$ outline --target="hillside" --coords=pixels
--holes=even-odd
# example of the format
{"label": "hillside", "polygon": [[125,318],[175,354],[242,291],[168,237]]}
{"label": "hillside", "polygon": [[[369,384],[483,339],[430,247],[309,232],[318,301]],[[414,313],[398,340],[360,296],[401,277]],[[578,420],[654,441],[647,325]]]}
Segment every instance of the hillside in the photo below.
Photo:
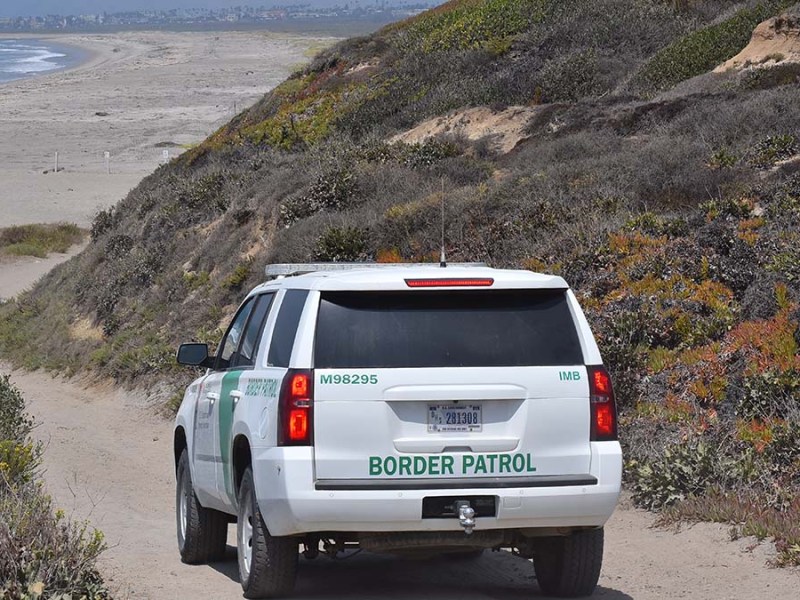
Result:
{"label": "hillside", "polygon": [[315,260],[437,260],[443,200],[449,258],[560,273],[574,286],[593,324],[614,377],[622,414],[629,483],[639,505],[666,509],[665,517],[735,522],[738,532],[777,539],[780,563],[800,563],[800,356],[800,229],[800,68],[794,52],[772,52],[714,71],[747,48],[758,25],[781,14],[765,26],[784,48],[796,48],[797,6],[789,2],[615,0],[457,0],[367,37],[349,40],[325,52],[199,146],[148,177],[115,208],[96,216],[88,249],[46,277],[32,292],[0,309],[0,353],[23,366],[72,373],[88,369],[128,384],[149,386],[169,403],[191,375],[176,368],[172,352],[181,340],[216,342],[243,292],[260,281],[264,263]]}

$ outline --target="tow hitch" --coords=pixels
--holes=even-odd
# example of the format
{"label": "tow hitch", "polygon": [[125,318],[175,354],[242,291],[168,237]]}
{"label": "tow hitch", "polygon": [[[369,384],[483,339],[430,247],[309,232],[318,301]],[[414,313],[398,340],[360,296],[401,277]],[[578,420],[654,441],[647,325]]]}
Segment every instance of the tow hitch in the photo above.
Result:
{"label": "tow hitch", "polygon": [[459,500],[456,504],[460,524],[464,529],[466,535],[471,535],[476,525],[475,516],[475,511],[471,506],[469,501],[463,500]]}

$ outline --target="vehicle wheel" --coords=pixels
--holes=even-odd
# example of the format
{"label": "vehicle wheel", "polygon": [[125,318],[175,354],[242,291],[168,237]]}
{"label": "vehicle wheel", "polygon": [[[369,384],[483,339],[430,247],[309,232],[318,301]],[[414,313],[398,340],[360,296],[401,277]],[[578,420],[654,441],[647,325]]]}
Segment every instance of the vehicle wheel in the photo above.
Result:
{"label": "vehicle wheel", "polygon": [[177,538],[182,561],[188,564],[200,564],[223,559],[225,554],[228,525],[228,516],[218,511],[204,508],[200,505],[194,492],[187,452],[184,450],[179,460],[177,471],[176,501]]}
{"label": "vehicle wheel", "polygon": [[290,537],[274,537],[270,535],[263,520],[256,498],[252,472],[248,467],[243,476],[239,492],[239,509],[237,527],[237,537],[238,559],[240,578],[246,598],[269,598],[287,595],[293,590],[296,578],[299,554],[298,541]]}
{"label": "vehicle wheel", "polygon": [[559,597],[582,597],[591,595],[596,587],[599,577],[603,558],[604,528],[575,532],[570,536],[550,538],[538,548],[534,555],[534,566],[538,583],[543,594]]}

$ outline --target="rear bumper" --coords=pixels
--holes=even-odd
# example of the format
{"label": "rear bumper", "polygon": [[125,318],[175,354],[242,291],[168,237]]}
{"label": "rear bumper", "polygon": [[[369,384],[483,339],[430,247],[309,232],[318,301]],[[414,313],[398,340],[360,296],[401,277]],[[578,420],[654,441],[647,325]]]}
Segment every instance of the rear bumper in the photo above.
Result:
{"label": "rear bumper", "polygon": [[489,481],[481,481],[480,486],[455,488],[446,480],[438,480],[439,486],[429,480],[431,487],[421,487],[422,481],[373,480],[368,482],[315,481],[312,448],[274,448],[255,450],[253,462],[257,496],[265,522],[272,535],[280,536],[316,532],[351,532],[462,531],[457,519],[421,519],[423,497],[463,495],[468,496],[496,496],[496,517],[478,517],[476,529],[503,529],[602,526],[614,511],[620,492],[622,465],[621,449],[617,442],[593,442],[592,447],[591,472],[585,476],[547,480],[543,478],[520,481],[518,487],[507,487],[510,482],[498,482],[496,487],[486,487]]}

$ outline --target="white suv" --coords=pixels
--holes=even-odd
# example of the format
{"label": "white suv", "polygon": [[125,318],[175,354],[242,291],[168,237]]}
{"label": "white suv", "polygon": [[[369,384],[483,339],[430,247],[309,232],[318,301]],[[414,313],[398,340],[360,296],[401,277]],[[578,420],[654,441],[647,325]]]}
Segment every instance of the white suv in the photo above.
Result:
{"label": "white suv", "polygon": [[603,555],[603,527],[616,506],[620,489],[622,462],[611,383],[589,326],[572,292],[560,277],[480,266],[338,265],[274,265],[267,268],[268,282],[252,290],[238,310],[214,357],[204,344],[182,344],[178,362],[208,368],[187,390],[176,420],[174,447],[177,477],[177,529],[181,557],[187,563],[211,562],[224,554],[228,523],[236,520],[240,577],[247,598],[287,595],[294,588],[300,544],[307,559],[356,547],[375,552],[475,556],[485,549],[511,548],[533,561],[540,590],[556,596],[589,596],[597,585]]}

